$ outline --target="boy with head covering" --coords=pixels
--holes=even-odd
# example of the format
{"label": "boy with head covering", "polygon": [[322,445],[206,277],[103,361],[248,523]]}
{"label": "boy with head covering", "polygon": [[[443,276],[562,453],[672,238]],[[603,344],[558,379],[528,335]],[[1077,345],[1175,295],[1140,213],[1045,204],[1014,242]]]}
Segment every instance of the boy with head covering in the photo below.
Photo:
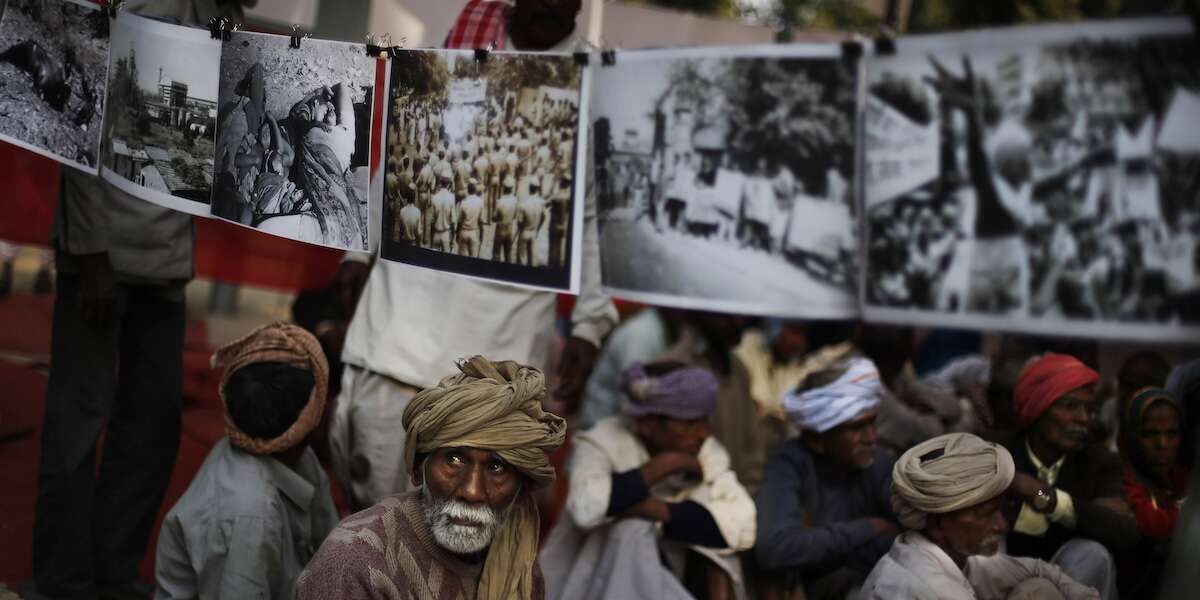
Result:
{"label": "boy with head covering", "polygon": [[892,503],[906,531],[897,538],[886,556],[875,566],[862,589],[867,598],[882,600],[919,598],[945,600],[1004,598],[1043,598],[1096,599],[1099,593],[1070,579],[1061,569],[1040,560],[998,554],[1009,524],[1002,513],[1007,491],[1015,473],[1013,460],[1007,449],[969,434],[940,435],[905,452],[894,465]]}
{"label": "boy with head covering", "polygon": [[807,598],[842,598],[857,589],[899,531],[890,500],[892,459],[876,445],[875,423],[883,393],[878,370],[870,360],[855,356],[830,369],[809,375],[799,389],[786,394],[783,401],[786,414],[801,432],[801,438],[786,441],[769,460],[763,482],[757,494],[759,540],[755,550],[760,567],[784,577],[786,587],[804,586]]}
{"label": "boy with head covering", "polygon": [[225,405],[226,437],[215,445],[186,492],[165,517],[159,537],[156,558],[156,598],[184,598],[207,597],[291,599],[296,578],[338,519],[326,476],[308,443],[324,412],[329,370],[319,342],[306,331],[292,324],[276,323],[262,327],[219,350],[213,357],[213,366],[225,368],[219,392]]}
{"label": "boy with head covering", "polygon": [[344,520],[330,535],[297,582],[297,598],[360,599],[386,597],[475,598],[482,600],[530,600],[544,597],[541,573],[536,564],[539,519],[533,493],[553,482],[555,475],[547,457],[563,442],[566,426],[562,418],[542,411],[545,389],[542,371],[509,361],[495,362],[477,356],[458,362],[459,372],[418,393],[404,410],[405,465],[416,490],[390,497]]}
{"label": "boy with head covering", "polygon": [[1012,490],[1023,503],[1008,538],[1008,552],[1015,556],[1029,556],[1059,564],[1072,578],[1099,590],[1104,599],[1117,597],[1113,556],[1131,550],[1139,538],[1136,523],[1125,496],[1119,459],[1099,444],[1089,444],[1089,426],[1095,400],[1094,389],[1100,375],[1072,355],[1047,354],[1032,360],[1022,371],[1015,386],[1013,407],[1020,432],[1001,440],[1013,456],[1017,471]]}
{"label": "boy with head covering", "polygon": [[744,582],[736,552],[752,548],[755,537],[755,506],[731,469],[729,454],[709,430],[708,419],[717,402],[718,381],[710,371],[670,362],[643,365],[637,361],[624,372],[624,387],[628,400],[621,415],[609,417],[577,435],[569,467],[570,485],[565,511],[548,538],[541,556],[550,599],[652,598],[659,600],[692,598],[680,579],[690,566],[702,569],[709,598],[727,598],[732,591],[742,598]]}

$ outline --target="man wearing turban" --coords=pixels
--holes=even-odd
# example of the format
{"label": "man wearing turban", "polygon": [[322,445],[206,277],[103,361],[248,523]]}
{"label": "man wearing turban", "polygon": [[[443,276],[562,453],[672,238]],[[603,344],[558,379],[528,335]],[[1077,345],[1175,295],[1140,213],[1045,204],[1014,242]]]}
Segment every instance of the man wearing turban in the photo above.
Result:
{"label": "man wearing turban", "polygon": [[156,598],[182,598],[292,598],[295,581],[314,552],[338,521],[326,474],[308,443],[324,412],[329,368],[319,342],[306,331],[292,324],[276,323],[259,328],[216,352],[212,366],[225,369],[219,391],[225,407],[226,437],[215,445],[185,493],[165,517],[159,537],[156,558]]}
{"label": "man wearing turban", "polygon": [[1013,407],[1020,432],[1001,440],[1013,456],[1016,469],[1012,491],[1023,502],[1008,539],[1007,551],[1014,556],[1028,556],[1056,563],[1074,579],[1099,590],[1105,600],[1117,597],[1114,556],[1132,550],[1139,538],[1135,520],[1125,496],[1120,460],[1100,444],[1089,444],[1089,427],[1095,403],[1094,388],[1100,375],[1074,357],[1062,354],[1047,354],[1032,360],[1022,371],[1015,386]]}
{"label": "man wearing turban", "polygon": [[878,446],[875,424],[883,392],[878,369],[870,360],[855,355],[829,369],[809,375],[797,390],[787,393],[783,400],[784,411],[801,433],[800,438],[785,441],[768,461],[765,478],[757,494],[759,536],[756,551],[759,566],[781,580],[775,583],[790,589],[802,584],[807,598],[844,598],[858,588],[872,567],[887,551],[899,530],[890,501],[892,459]]}
{"label": "man wearing turban", "polygon": [[609,417],[577,435],[569,466],[570,484],[565,511],[548,538],[540,556],[551,600],[600,600],[606,598],[661,600],[689,599],[694,596],[680,580],[690,563],[704,573],[707,598],[744,597],[744,581],[737,552],[751,548],[755,539],[755,505],[733,471],[727,451],[711,433],[708,420],[717,402],[718,381],[710,371],[673,362],[635,363],[624,371],[625,402],[621,415]]}
{"label": "man wearing turban", "polygon": [[892,503],[906,532],[897,537],[888,553],[875,566],[863,587],[864,597],[874,600],[933,599],[937,600],[1059,598],[1070,600],[1097,599],[1099,593],[1072,580],[1057,567],[1040,560],[998,554],[1009,525],[1003,513],[1007,491],[1016,473],[1012,456],[1005,448],[968,433],[940,435],[905,452],[894,465]]}
{"label": "man wearing turban", "polygon": [[383,597],[475,598],[481,600],[540,600],[544,595],[541,574],[536,564],[539,522],[533,491],[550,485],[556,477],[547,457],[563,442],[566,426],[562,418],[541,410],[546,385],[541,371],[509,361],[495,362],[477,356],[458,362],[459,372],[416,394],[403,413],[405,466],[416,490],[390,497],[344,520],[329,536],[297,583],[297,599],[341,598],[350,600]]}

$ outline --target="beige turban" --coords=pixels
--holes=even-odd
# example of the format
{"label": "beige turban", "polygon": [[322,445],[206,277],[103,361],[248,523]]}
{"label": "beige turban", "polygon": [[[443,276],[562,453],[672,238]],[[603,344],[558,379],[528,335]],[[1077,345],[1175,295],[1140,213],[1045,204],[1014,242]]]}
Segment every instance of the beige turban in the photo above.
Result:
{"label": "beige turban", "polygon": [[[554,482],[555,475],[548,456],[564,442],[566,423],[561,417],[542,411],[541,404],[545,396],[545,381],[541,371],[509,361],[491,362],[480,355],[458,363],[461,373],[443,378],[436,386],[423,390],[412,399],[402,417],[406,432],[405,457],[410,474],[414,468],[417,455],[430,453],[442,447],[467,447],[496,452],[499,457],[531,479],[538,488]],[[533,571],[536,560],[539,518],[533,494],[524,493],[513,505],[491,545],[476,594],[479,600],[527,599],[532,597]]]}
{"label": "beige turban", "polygon": [[314,385],[308,401],[295,422],[282,434],[273,439],[267,440],[252,437],[240,430],[226,411],[225,416],[226,433],[233,445],[254,454],[274,454],[291,448],[303,440],[320,422],[324,409],[328,385],[328,364],[320,344],[310,333],[295,325],[282,322],[277,322],[257,328],[246,336],[219,349],[211,359],[211,367],[224,369],[219,389],[223,405],[225,404],[225,385],[232,374],[243,367],[256,363],[275,362],[311,371],[314,379]]}
{"label": "beige turban", "polygon": [[1014,478],[1015,469],[1012,457],[1006,449],[996,444],[987,442],[972,434],[954,433],[937,437],[911,448],[898,459],[893,468],[892,503],[902,525],[910,529],[924,529],[926,515],[947,513],[976,505],[994,498],[1005,492]]}

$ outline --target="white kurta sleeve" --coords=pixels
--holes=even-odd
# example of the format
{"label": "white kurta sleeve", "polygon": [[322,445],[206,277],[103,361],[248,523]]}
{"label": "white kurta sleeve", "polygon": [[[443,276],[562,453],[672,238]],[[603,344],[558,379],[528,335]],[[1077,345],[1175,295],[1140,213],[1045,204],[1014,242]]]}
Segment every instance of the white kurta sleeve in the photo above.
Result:
{"label": "white kurta sleeve", "polygon": [[1055,585],[1066,600],[1099,600],[1100,596],[1097,590],[1077,582],[1056,566],[1038,559],[998,555],[990,557],[975,557],[970,559],[966,575],[980,600],[1003,599],[1009,595],[1014,587],[1029,579],[1040,578],[1048,580]]}
{"label": "white kurta sleeve", "polygon": [[756,540],[757,516],[755,503],[730,467],[730,459],[727,451],[714,437],[710,437],[701,448],[699,459],[704,470],[704,482],[694,490],[689,499],[694,500],[709,511],[729,547],[727,551],[731,553],[753,548]]}
{"label": "white kurta sleeve", "polygon": [[614,468],[603,447],[589,437],[583,435],[576,437],[569,470],[570,476],[569,489],[566,504],[566,511],[576,526],[585,531],[603,524],[608,520],[607,513],[612,490],[612,478]]}

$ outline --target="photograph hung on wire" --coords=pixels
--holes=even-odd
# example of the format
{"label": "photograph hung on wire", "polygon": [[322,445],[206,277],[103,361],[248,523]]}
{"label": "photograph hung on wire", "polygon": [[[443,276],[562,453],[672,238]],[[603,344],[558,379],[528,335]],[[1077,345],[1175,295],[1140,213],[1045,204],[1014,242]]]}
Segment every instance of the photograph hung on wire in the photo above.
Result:
{"label": "photograph hung on wire", "polygon": [[376,58],[365,55],[361,44],[305,39],[299,48],[290,48],[288,36],[236,32],[222,45],[216,130],[212,215],[274,235],[346,250],[365,251],[368,247],[369,154]]}
{"label": "photograph hung on wire", "polygon": [[584,69],[568,54],[494,52],[478,59],[472,51],[402,50],[391,61],[386,137],[385,198],[382,214],[381,257],[388,260],[531,287],[578,292],[583,203],[583,162],[576,159],[585,140],[579,126],[585,80]]}
{"label": "photograph hung on wire", "polygon": [[856,315],[857,251],[853,184],[860,62],[842,59],[840,46],[816,44],[632,51],[617,53],[615,64],[595,68],[592,111],[603,287],[615,296],[657,304],[697,309],[812,318],[834,318]]}
{"label": "photograph hung on wire", "polygon": [[1179,338],[1194,336],[1200,323],[1200,113],[1200,53],[1188,21],[1181,19],[1140,20],[990,31],[899,39],[895,56],[869,59],[864,118],[864,184],[867,261],[863,289],[864,317],[886,320],[1011,329],[1071,335]]}
{"label": "photograph hung on wire", "polygon": [[0,18],[0,139],[90,173],[97,173],[109,50],[109,19],[98,5],[82,0],[8,0]]}
{"label": "photograph hung on wire", "polygon": [[203,216],[209,216],[215,160],[214,137],[217,120],[218,81],[220,72],[221,43],[203,29],[179,26],[125,12],[111,23],[112,47],[108,80],[108,97],[104,128],[101,176],[126,193],[169,208]]}

